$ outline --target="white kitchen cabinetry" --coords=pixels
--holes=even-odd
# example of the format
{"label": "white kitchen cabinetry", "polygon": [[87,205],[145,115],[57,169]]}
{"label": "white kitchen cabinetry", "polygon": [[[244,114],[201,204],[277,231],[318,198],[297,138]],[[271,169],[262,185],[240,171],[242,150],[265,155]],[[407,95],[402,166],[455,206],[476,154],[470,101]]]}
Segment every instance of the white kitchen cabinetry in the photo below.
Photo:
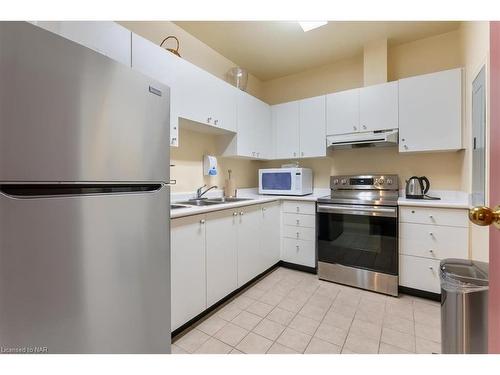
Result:
{"label": "white kitchen cabinetry", "polygon": [[276,264],[280,259],[280,244],[281,240],[280,231],[281,206],[279,200],[261,205],[261,213],[262,217],[261,221],[260,246],[259,265],[260,272],[269,268]]}
{"label": "white kitchen cabinetry", "polygon": [[172,330],[176,329],[205,310],[207,306],[206,301],[206,266],[205,237],[206,233],[205,224],[206,220],[204,215],[196,215],[187,217],[175,219],[171,221],[171,310],[172,314],[171,318]]}
{"label": "white kitchen cabinetry", "polygon": [[112,21],[36,21],[31,23],[98,52],[112,59],[130,67],[131,63],[131,31]]}
{"label": "white kitchen cabinetry", "polygon": [[398,128],[398,82],[391,82],[377,85],[376,85],[334,93],[327,95],[327,135],[335,135],[368,131],[386,130]]}
{"label": "white kitchen cabinetry", "polygon": [[365,87],[360,89],[360,100],[359,131],[372,131],[394,129],[398,129],[398,82],[390,82],[382,84]]}
{"label": "white kitchen cabinetry", "polygon": [[282,239],[283,243],[281,259],[286,262],[314,268],[316,266],[315,243],[315,202],[284,201],[282,206],[283,216],[283,230]]}
{"label": "white kitchen cabinetry", "polygon": [[438,72],[399,80],[399,152],[435,151],[458,150],[463,148],[462,143],[462,68]]}
{"label": "white kitchen cabinetry", "polygon": [[184,60],[179,58],[176,71],[178,84],[175,89],[178,91],[179,115],[180,117],[216,128],[236,132],[237,110],[237,89],[225,82]]}
{"label": "white kitchen cabinetry", "polygon": [[299,101],[299,135],[300,157],[317,157],[326,156],[326,96],[321,96],[305,99]]}
{"label": "white kitchen cabinetry", "polygon": [[178,98],[176,74],[179,58],[170,52],[161,47],[138,35],[132,33],[132,68],[170,87],[170,145],[177,148],[179,142],[178,133],[179,114],[178,113]]}
{"label": "white kitchen cabinetry", "polygon": [[238,235],[238,228],[239,216],[238,211],[232,210],[224,210],[207,214],[206,229],[206,273],[207,307],[211,306],[229,294],[237,288],[237,257]]}
{"label": "white kitchen cabinetry", "polygon": [[260,237],[262,217],[260,206],[248,206],[240,208],[238,212],[238,288],[265,270],[261,268],[260,251]]}
{"label": "white kitchen cabinetry", "polygon": [[272,119],[274,134],[275,157],[278,159],[298,158],[300,156],[299,129],[299,101],[293,101],[272,106]]}
{"label": "white kitchen cabinetry", "polygon": [[439,264],[442,259],[449,258],[468,259],[468,231],[467,210],[442,208],[422,207],[407,207],[399,207],[399,252],[400,268],[399,281],[400,285],[414,289],[436,293],[440,293]]}
{"label": "white kitchen cabinetry", "polygon": [[359,96],[360,98],[359,89],[353,89],[334,93],[326,95],[326,107],[327,135],[345,134],[359,131]]}

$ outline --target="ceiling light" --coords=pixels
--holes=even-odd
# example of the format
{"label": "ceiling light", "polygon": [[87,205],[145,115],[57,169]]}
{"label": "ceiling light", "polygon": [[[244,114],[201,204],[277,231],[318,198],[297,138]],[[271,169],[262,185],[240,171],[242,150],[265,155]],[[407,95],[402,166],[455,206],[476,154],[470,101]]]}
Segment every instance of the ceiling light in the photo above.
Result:
{"label": "ceiling light", "polygon": [[297,22],[299,23],[303,30],[305,32],[318,28],[327,24],[329,22],[325,21],[301,21]]}

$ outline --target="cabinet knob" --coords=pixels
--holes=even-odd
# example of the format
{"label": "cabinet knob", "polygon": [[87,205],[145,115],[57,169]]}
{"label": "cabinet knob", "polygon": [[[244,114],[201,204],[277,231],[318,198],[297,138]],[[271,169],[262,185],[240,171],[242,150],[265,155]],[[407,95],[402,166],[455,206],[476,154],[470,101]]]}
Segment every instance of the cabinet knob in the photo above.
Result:
{"label": "cabinet knob", "polygon": [[298,224],[299,226],[300,222],[297,218],[296,223],[297,226]]}
{"label": "cabinet knob", "polygon": [[205,224],[205,219],[201,219],[200,222],[200,224]]}
{"label": "cabinet knob", "polygon": [[299,232],[297,232],[296,235],[297,238],[299,238]]}
{"label": "cabinet knob", "polygon": [[242,215],[243,217],[244,212],[242,211],[239,213],[241,217]]}
{"label": "cabinet knob", "polygon": [[233,212],[233,216],[237,216],[239,214],[237,212]]}
{"label": "cabinet knob", "polygon": [[411,213],[414,214],[415,212],[415,210],[412,210]]}
{"label": "cabinet knob", "polygon": [[367,129],[366,125],[361,126],[364,128],[362,129]]}
{"label": "cabinet knob", "polygon": [[217,118],[214,122],[215,125],[218,125],[218,121]]}
{"label": "cabinet knob", "polygon": [[405,142],[405,139],[403,138],[400,140],[403,142]]}
{"label": "cabinet knob", "polygon": [[408,149],[408,147],[405,143],[405,145],[403,145],[404,149]]}
{"label": "cabinet knob", "polygon": [[432,272],[433,270],[433,266],[429,266],[429,268]]}
{"label": "cabinet knob", "polygon": [[431,249],[430,248],[429,253],[433,254],[435,252]]}
{"label": "cabinet knob", "polygon": [[299,212],[300,211],[300,207],[298,205],[296,208],[296,212]]}
{"label": "cabinet knob", "polygon": [[262,211],[266,211],[266,207],[262,207]]}
{"label": "cabinet knob", "polygon": [[293,154],[294,158],[296,156],[296,152],[294,152]]}
{"label": "cabinet knob", "polygon": [[431,236],[434,236],[433,232],[429,232],[430,237]]}
{"label": "cabinet knob", "polygon": [[432,219],[433,219],[433,215],[429,215],[429,218]]}
{"label": "cabinet knob", "polygon": [[356,132],[357,128],[356,126],[355,126],[353,126],[353,130],[355,130]]}
{"label": "cabinet knob", "polygon": [[208,117],[207,119],[207,123],[211,123],[212,119],[212,117]]}
{"label": "cabinet knob", "polygon": [[296,250],[299,251],[299,245],[296,245]]}

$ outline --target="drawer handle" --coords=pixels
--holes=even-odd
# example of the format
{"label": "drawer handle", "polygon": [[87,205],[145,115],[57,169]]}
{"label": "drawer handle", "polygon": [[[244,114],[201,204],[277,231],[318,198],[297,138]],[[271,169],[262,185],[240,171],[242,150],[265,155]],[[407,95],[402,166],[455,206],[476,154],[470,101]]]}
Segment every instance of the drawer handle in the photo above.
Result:
{"label": "drawer handle", "polygon": [[299,238],[299,232],[297,232],[296,235],[297,238]]}
{"label": "drawer handle", "polygon": [[200,222],[200,224],[205,224],[205,219],[201,219]]}
{"label": "drawer handle", "polygon": [[298,224],[299,226],[300,222],[297,218],[296,223],[297,226]]}
{"label": "drawer handle", "polygon": [[240,214],[239,212],[240,216],[243,216],[244,212],[240,212]]}

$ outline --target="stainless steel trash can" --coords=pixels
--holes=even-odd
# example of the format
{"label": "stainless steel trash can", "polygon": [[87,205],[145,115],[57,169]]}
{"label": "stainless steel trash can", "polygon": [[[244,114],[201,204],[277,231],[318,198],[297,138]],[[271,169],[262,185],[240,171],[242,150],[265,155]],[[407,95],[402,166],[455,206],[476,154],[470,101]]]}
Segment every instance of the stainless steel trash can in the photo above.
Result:
{"label": "stainless steel trash can", "polygon": [[443,259],[440,264],[441,296],[441,321],[442,343],[442,353],[447,354],[473,353],[479,354],[488,352],[487,342],[488,338],[488,263],[459,259]]}

